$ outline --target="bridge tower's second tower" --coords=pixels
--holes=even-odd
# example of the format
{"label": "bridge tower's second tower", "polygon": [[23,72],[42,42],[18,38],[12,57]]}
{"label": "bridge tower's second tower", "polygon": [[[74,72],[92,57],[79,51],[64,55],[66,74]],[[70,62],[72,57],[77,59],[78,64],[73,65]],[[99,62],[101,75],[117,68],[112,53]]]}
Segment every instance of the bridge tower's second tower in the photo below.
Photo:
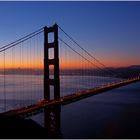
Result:
{"label": "bridge tower's second tower", "polygon": [[[50,86],[53,86],[54,88],[53,92],[54,96],[54,99],[59,99],[60,97],[60,86],[59,69],[59,56],[58,39],[58,25],[56,24],[52,25],[54,26],[47,28],[49,27],[44,27],[44,99],[46,100],[50,100],[50,95],[51,93]],[[49,34],[52,34],[53,36],[53,41],[52,43],[49,37]],[[50,55],[51,55],[53,54],[53,56],[51,56],[51,59],[50,59]]]}

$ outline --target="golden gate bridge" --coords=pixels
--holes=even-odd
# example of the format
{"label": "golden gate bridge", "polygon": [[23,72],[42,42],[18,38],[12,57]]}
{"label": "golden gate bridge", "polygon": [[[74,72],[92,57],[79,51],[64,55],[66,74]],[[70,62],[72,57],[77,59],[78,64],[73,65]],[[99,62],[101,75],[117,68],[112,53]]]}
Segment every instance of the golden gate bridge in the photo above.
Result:
{"label": "golden gate bridge", "polygon": [[[83,47],[76,42],[71,36],[62,29],[59,25],[56,24],[51,27],[44,27],[21,38],[15,41],[0,48],[0,70],[1,98],[0,102],[1,106],[1,114],[8,116],[19,116],[24,118],[38,113],[46,108],[53,108],[56,106],[64,105],[94,95],[135,82],[140,81],[140,71],[132,72],[116,71],[108,67],[101,62],[88,51]],[[48,111],[48,117],[53,112],[53,117],[57,115],[60,120],[60,116],[56,114],[54,111]]]}

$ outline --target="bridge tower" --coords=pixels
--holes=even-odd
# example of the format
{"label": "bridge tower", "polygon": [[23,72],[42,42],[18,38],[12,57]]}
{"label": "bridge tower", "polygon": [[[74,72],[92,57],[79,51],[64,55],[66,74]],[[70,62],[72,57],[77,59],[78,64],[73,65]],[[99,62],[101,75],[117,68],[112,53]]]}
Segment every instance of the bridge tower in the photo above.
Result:
{"label": "bridge tower", "polygon": [[[50,86],[53,86],[54,88],[53,93],[54,91],[53,95],[54,93],[54,99],[59,99],[60,97],[60,86],[59,69],[59,56],[58,39],[58,25],[56,24],[52,25],[54,26],[49,27],[49,28],[45,26],[44,29],[44,99],[46,100],[50,100],[50,96],[51,92],[50,90]],[[49,34],[53,34],[53,41],[52,43],[49,37]],[[53,58],[50,59],[50,54],[51,56],[50,52],[52,52],[53,50]],[[51,78],[51,70],[54,72],[52,72],[53,76],[52,77],[54,78]],[[53,69],[50,69],[50,66],[54,67],[53,68]],[[49,50],[52,49],[52,51]]]}

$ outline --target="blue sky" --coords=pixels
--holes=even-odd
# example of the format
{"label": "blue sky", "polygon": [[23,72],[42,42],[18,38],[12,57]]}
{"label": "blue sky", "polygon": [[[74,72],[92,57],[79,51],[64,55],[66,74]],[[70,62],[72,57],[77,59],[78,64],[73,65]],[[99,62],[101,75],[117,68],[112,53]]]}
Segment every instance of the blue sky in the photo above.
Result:
{"label": "blue sky", "polygon": [[122,66],[132,64],[140,64],[139,54],[140,50],[140,1],[134,2],[130,1],[124,2],[120,1],[116,2],[103,2],[99,1],[97,2],[93,1],[87,2],[82,1],[80,2],[50,2],[46,1],[38,2],[40,1],[32,2],[27,1],[25,2],[4,2],[0,1],[0,46],[1,46],[19,38],[45,25],[50,26],[56,22],[80,44],[89,51],[96,57],[104,63],[108,65],[120,65]]}

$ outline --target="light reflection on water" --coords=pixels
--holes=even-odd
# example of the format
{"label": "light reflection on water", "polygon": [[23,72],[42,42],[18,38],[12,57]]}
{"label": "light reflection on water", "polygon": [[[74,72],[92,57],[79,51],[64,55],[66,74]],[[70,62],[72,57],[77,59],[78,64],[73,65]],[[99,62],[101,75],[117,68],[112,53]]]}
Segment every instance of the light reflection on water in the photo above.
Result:
{"label": "light reflection on water", "polygon": [[[11,109],[29,105],[35,103],[40,100],[43,99],[43,76],[41,75],[4,75],[6,76],[0,75],[0,111],[2,112]],[[114,81],[116,81],[119,79],[103,77],[89,76],[60,76],[61,96],[72,94],[78,91],[87,89],[91,88],[96,87],[99,85],[100,85]],[[51,98],[53,98],[53,94],[51,94]],[[5,81],[4,79],[5,77]]]}

